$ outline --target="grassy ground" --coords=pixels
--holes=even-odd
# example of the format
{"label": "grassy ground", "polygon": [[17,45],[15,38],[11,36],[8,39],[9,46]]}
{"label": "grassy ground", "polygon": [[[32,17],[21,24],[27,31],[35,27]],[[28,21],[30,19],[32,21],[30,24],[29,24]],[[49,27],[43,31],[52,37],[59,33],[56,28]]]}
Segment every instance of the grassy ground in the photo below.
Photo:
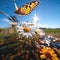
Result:
{"label": "grassy ground", "polygon": [[[43,29],[43,31],[47,34],[45,35],[49,35],[56,36],[54,37],[60,38],[60,29]],[[7,35],[12,35],[13,38],[16,34],[16,32],[15,32],[11,34],[7,32],[6,34],[5,32],[10,30],[4,29],[0,29],[0,41],[3,41],[4,40],[4,36]]]}
{"label": "grassy ground", "polygon": [[[4,36],[12,36],[14,38],[17,33],[15,32],[17,31],[15,31],[11,33],[12,32],[8,30],[10,30],[10,28],[0,28],[0,41],[3,41],[4,40]],[[13,31],[13,30],[12,29],[12,31]]]}
{"label": "grassy ground", "polygon": [[60,29],[42,29],[47,33],[60,33]]}
{"label": "grassy ground", "polygon": [[60,38],[60,29],[43,29],[43,30],[46,34],[47,35],[51,35],[55,37]]}

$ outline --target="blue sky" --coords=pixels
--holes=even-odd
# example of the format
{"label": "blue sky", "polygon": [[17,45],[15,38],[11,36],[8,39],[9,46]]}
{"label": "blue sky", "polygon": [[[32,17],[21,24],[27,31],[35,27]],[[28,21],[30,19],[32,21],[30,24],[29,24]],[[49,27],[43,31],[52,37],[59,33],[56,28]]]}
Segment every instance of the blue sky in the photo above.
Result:
{"label": "blue sky", "polygon": [[[45,26],[55,28],[60,28],[60,0],[40,0],[40,2],[38,6],[29,14],[28,15],[19,17],[18,15],[14,13],[15,10],[13,0],[1,0],[0,3],[0,10],[2,10],[8,14],[13,16],[14,14],[16,16],[19,22],[23,22],[29,20],[27,21],[32,21],[33,16],[36,14],[39,19],[39,23],[42,27]],[[9,20],[8,22],[5,20],[8,20],[7,17],[2,14],[0,14],[0,27],[9,27],[10,25],[9,24]],[[28,2],[33,1],[34,0],[16,0],[16,2],[18,6],[19,7],[23,5]],[[8,8],[4,7],[7,6],[8,6]]]}

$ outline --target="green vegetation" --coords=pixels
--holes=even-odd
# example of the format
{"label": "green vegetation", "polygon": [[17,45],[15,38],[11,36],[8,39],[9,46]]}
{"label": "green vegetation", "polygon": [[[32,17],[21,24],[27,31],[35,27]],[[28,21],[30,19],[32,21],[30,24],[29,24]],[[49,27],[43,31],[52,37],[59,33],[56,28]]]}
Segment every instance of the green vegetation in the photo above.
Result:
{"label": "green vegetation", "polygon": [[[16,30],[15,30],[12,28],[0,28],[0,41],[4,41],[4,36],[9,36],[13,38],[17,36],[17,34]],[[12,29],[12,31],[9,30]],[[12,32],[12,33],[11,34],[11,32]]]}
{"label": "green vegetation", "polygon": [[60,33],[60,29],[44,29],[42,30],[46,33]]}
{"label": "green vegetation", "polygon": [[[11,38],[11,39],[15,40],[17,36],[17,39],[18,39],[17,35],[18,37],[18,34],[14,28],[7,28],[3,29],[5,28],[0,28],[0,41],[3,41],[4,40],[4,36],[10,36]],[[43,30],[46,34],[50,34],[55,36],[60,37],[60,29],[43,29]],[[26,39],[21,37],[23,36],[20,36],[20,39]],[[11,33],[10,29],[12,29],[12,32],[14,33]],[[36,39],[37,39],[37,38],[36,37]]]}
{"label": "green vegetation", "polygon": [[4,33],[5,29],[1,28],[0,29],[0,41],[3,41],[3,37],[5,34]]}
{"label": "green vegetation", "polygon": [[57,38],[60,38],[60,29],[43,29],[43,30],[46,34],[47,35],[51,35]]}

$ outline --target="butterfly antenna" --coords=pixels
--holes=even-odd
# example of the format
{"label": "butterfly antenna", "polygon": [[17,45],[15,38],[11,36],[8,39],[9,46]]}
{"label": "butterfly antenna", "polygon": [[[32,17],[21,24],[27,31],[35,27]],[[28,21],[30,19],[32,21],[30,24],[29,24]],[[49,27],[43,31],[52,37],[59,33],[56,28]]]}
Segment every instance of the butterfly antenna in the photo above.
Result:
{"label": "butterfly antenna", "polygon": [[17,3],[16,5],[16,0],[13,0],[14,2],[15,9],[18,10]]}

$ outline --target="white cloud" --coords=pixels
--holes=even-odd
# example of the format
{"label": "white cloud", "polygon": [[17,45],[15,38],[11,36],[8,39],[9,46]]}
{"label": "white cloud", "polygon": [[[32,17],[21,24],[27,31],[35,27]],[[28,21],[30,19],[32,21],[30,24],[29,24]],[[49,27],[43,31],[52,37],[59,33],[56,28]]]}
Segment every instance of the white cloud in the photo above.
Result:
{"label": "white cloud", "polygon": [[35,14],[33,18],[34,22],[36,19],[36,21],[39,20],[39,19],[36,14]]}
{"label": "white cloud", "polygon": [[40,20],[36,14],[33,16],[33,22],[35,25],[35,26],[39,28],[39,27],[42,28],[48,28],[48,25],[46,24],[40,24],[40,22],[37,22]]}
{"label": "white cloud", "polygon": [[11,21],[6,18],[3,18],[2,21],[4,22],[11,23]]}
{"label": "white cloud", "polygon": [[38,22],[37,27],[42,28],[48,28],[48,25],[46,24],[41,24],[39,23]]}
{"label": "white cloud", "polygon": [[36,26],[38,19],[39,21],[39,19],[36,14],[33,16],[33,22]]}

